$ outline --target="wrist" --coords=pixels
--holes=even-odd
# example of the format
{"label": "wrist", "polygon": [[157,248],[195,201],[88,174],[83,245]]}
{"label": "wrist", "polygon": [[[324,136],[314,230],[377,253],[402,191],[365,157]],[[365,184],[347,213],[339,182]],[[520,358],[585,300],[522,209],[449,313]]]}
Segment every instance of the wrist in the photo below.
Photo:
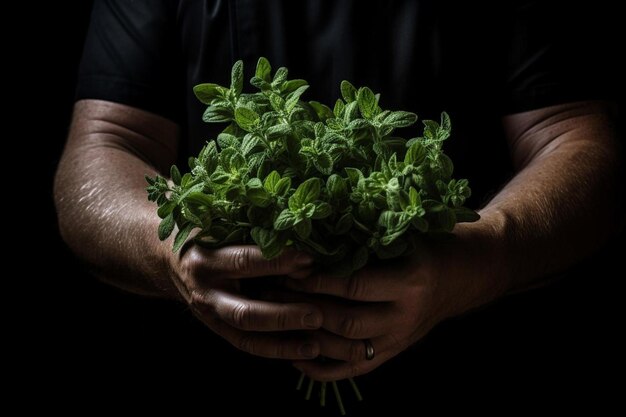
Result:
{"label": "wrist", "polygon": [[464,223],[458,224],[454,231],[455,237],[449,244],[442,244],[446,247],[440,259],[441,280],[449,282],[450,310],[447,317],[457,316],[480,307],[493,301],[510,292],[514,287],[512,277],[508,270],[509,260],[509,250],[506,238],[506,220],[503,214],[496,210],[485,210],[481,213],[481,219],[474,223]]}

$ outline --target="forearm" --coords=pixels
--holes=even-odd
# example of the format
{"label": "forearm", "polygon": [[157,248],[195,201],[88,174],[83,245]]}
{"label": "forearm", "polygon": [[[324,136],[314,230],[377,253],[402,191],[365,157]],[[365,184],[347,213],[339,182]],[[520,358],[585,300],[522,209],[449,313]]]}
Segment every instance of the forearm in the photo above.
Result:
{"label": "forearm", "polygon": [[[158,241],[156,233],[159,221],[153,204],[147,201],[144,175],[154,175],[157,170],[152,164],[145,161],[151,156],[142,155],[129,144],[129,136],[138,143],[149,138],[139,137],[133,130],[133,121],[120,125],[107,120],[106,111],[99,115],[100,107],[78,104],[67,147],[60,163],[55,182],[55,199],[58,212],[60,229],[63,237],[76,254],[88,264],[97,275],[107,282],[131,291],[143,294],[173,296],[177,293],[168,276],[171,243]],[[177,134],[173,123],[168,134]],[[133,117],[132,111],[127,117]]]}
{"label": "forearm", "polygon": [[[619,150],[606,113],[596,109],[599,113],[589,114],[581,113],[579,108],[572,106],[539,124],[535,124],[532,131],[519,133],[513,145],[514,157],[519,170],[515,176],[480,212],[482,218],[478,223],[460,226],[459,235],[468,239],[477,239],[479,243],[469,250],[476,252],[484,250],[483,254],[472,253],[475,272],[473,290],[476,295],[470,306],[479,305],[502,294],[538,284],[597,250],[619,226]],[[532,138],[532,150],[528,146],[526,135],[538,135],[539,139]],[[528,148],[517,153],[516,146]]]}

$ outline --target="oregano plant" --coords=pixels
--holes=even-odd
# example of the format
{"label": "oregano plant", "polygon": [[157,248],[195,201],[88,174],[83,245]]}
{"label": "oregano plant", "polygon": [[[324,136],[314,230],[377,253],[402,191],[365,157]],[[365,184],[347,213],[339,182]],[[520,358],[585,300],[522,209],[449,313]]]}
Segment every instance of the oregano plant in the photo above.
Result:
{"label": "oregano plant", "polygon": [[453,163],[442,151],[443,142],[451,135],[449,114],[442,113],[440,122],[425,119],[422,136],[407,139],[395,134],[395,129],[409,127],[417,121],[417,115],[411,112],[382,110],[379,96],[367,87],[357,88],[347,81],[340,83],[341,96],[332,107],[315,101],[304,101],[302,97],[309,85],[302,79],[287,80],[288,70],[282,66],[273,74],[268,59],[260,58],[250,83],[257,91],[244,94],[243,63],[239,60],[232,68],[230,87],[207,83],[194,86],[195,97],[207,106],[202,117],[206,123],[225,123],[226,127],[215,140],[207,143],[196,157],[189,158],[190,171],[182,174],[176,166],[171,166],[170,181],[161,176],[147,177],[149,199],[158,203],[158,215],[162,220],[158,229],[159,238],[164,240],[177,229],[173,247],[176,252],[189,238],[191,230],[200,229],[193,239],[197,244],[212,247],[243,243],[256,243],[268,259],[277,256],[288,246],[314,254],[319,263],[339,275],[348,274],[366,265],[369,258],[389,259],[410,253],[414,249],[416,240],[425,234],[450,234],[457,222],[470,222],[479,219],[478,214],[463,205],[471,193],[467,180],[453,179]]}

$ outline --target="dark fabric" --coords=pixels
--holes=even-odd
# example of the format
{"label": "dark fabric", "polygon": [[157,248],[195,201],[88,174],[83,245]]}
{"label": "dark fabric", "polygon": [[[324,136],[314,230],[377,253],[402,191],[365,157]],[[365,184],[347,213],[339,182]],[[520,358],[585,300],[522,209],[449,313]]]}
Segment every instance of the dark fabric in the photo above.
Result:
{"label": "dark fabric", "polygon": [[366,8],[359,1],[219,0],[99,0],[95,3],[78,82],[77,99],[96,98],[132,105],[170,118],[181,124],[187,140],[181,144],[181,161],[198,150],[206,140],[212,139],[223,126],[201,123],[202,105],[193,97],[192,86],[202,82],[228,83],[231,64],[237,59],[244,59],[248,80],[259,56],[266,56],[275,67],[288,66],[292,78],[306,78],[312,86],[305,97],[333,104],[339,94],[338,85],[345,78],[358,86],[367,85],[382,94],[381,104],[387,108],[415,111],[421,118],[436,118],[443,109],[452,116],[454,135],[445,148],[457,165],[457,175],[469,178],[474,189],[473,204],[480,204],[494,193],[511,172],[499,120],[502,115],[569,101],[603,97],[596,78],[588,69],[594,62],[588,11],[583,23],[581,12],[556,2],[523,1],[507,2],[394,1],[373,0]]}

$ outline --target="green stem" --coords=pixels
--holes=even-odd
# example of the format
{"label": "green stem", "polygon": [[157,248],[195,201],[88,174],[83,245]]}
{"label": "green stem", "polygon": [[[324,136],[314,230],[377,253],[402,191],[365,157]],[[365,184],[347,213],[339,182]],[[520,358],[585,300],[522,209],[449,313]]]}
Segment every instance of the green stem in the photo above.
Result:
{"label": "green stem", "polygon": [[311,395],[312,391],[315,381],[312,379],[310,379],[307,389],[305,397],[305,400],[310,400]]}
{"label": "green stem", "polygon": [[296,388],[296,390],[301,390],[305,377],[305,373],[303,372],[302,372],[298,381]]}
{"label": "green stem", "polygon": [[348,380],[351,385],[354,392],[358,401],[362,401],[363,399],[363,398],[357,385],[353,378],[349,378]]}
{"label": "green stem", "polygon": [[325,407],[326,403],[326,394],[327,382],[323,382],[321,383],[320,400],[320,405],[323,407]]}
{"label": "green stem", "polygon": [[343,403],[338,387],[336,381],[333,381],[332,384],[333,389],[340,411],[341,415],[346,415],[345,409]]}

